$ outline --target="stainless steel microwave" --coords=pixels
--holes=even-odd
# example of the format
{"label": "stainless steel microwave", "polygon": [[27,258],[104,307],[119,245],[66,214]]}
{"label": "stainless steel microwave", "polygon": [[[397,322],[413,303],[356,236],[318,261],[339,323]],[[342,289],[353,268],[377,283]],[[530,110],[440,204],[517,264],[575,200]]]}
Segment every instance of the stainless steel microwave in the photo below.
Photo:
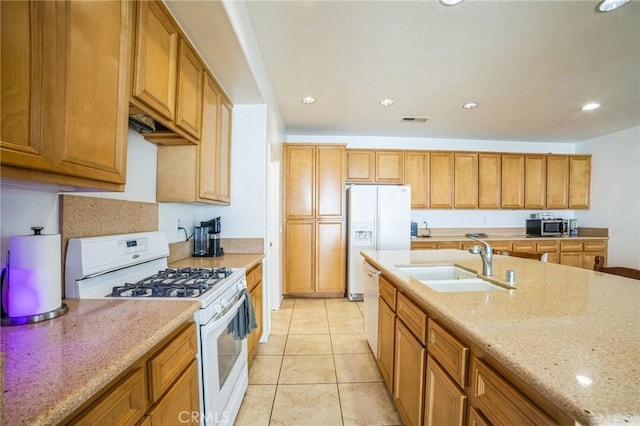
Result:
{"label": "stainless steel microwave", "polygon": [[564,219],[526,219],[526,232],[527,236],[560,237],[564,235],[568,235],[569,230],[568,227],[568,220]]}

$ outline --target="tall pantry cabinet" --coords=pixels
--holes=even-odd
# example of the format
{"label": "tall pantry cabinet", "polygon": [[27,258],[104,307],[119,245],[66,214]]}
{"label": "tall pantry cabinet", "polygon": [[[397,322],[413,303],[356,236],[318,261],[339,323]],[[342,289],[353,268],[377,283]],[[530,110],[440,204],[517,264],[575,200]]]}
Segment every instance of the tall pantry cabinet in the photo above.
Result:
{"label": "tall pantry cabinet", "polygon": [[316,145],[298,144],[284,144],[284,213],[285,217],[284,260],[284,294],[289,295],[313,297],[343,297],[345,290],[346,249],[345,244],[345,174],[346,146],[329,144]]}

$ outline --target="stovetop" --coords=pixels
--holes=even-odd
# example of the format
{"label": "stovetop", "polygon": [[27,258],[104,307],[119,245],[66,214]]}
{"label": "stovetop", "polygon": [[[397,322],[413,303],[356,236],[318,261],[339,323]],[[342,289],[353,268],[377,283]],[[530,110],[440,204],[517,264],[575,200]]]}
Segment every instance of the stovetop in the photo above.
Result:
{"label": "stovetop", "polygon": [[148,297],[161,298],[165,297],[192,298],[196,298],[201,296],[210,290],[222,283],[224,279],[231,275],[234,272],[229,268],[168,268],[148,277],[142,279],[134,283],[126,283],[122,285],[114,286],[111,294],[106,297]]}

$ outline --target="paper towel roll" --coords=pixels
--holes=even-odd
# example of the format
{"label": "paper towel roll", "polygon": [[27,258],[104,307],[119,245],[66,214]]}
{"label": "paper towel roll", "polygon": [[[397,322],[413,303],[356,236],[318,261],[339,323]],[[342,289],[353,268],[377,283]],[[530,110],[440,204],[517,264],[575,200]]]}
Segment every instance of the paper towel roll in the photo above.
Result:
{"label": "paper towel roll", "polygon": [[61,280],[61,246],[59,234],[46,235],[17,236],[9,238],[9,260],[7,280],[7,313],[9,317],[19,317],[37,315],[51,311],[60,307],[62,303]]}

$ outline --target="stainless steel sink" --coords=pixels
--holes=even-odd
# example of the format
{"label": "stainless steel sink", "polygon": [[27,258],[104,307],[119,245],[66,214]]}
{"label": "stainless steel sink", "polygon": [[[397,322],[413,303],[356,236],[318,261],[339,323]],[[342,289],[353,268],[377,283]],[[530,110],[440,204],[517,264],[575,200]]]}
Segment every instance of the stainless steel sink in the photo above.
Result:
{"label": "stainless steel sink", "polygon": [[397,265],[394,267],[437,292],[461,292],[494,291],[505,290],[507,289],[484,279],[478,277],[477,274],[456,265]]}

